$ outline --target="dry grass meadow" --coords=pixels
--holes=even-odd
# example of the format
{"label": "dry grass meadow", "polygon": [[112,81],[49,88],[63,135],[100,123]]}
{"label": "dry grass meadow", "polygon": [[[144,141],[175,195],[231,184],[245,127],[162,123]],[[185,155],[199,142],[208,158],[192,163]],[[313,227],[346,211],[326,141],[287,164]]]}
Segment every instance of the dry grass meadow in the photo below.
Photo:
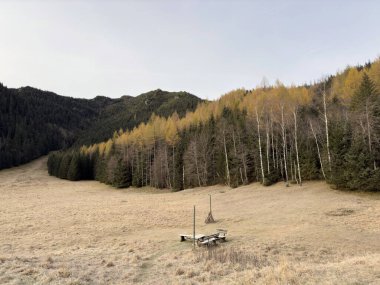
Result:
{"label": "dry grass meadow", "polygon": [[[302,187],[294,186],[286,188],[282,183],[265,188],[255,184],[233,189],[222,186],[192,189],[175,193],[145,188],[118,190],[96,182],[70,182],[47,176],[45,157],[23,166],[0,172],[0,284],[380,284],[380,194],[349,193],[332,190],[323,182],[308,182]],[[191,243],[179,241],[179,234],[192,232],[192,205],[197,207],[197,233],[212,233],[217,228],[228,228],[228,242],[211,249],[203,248],[192,249]],[[213,194],[213,214],[218,223],[205,225],[204,220],[208,213],[208,194]]]}

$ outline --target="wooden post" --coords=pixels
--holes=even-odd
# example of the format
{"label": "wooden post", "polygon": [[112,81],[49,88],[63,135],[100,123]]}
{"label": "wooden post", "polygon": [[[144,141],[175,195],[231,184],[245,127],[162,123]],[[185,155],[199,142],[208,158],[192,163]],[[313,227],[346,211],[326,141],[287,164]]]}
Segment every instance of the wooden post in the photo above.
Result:
{"label": "wooden post", "polygon": [[194,204],[193,217],[193,246],[195,249],[195,206]]}
{"label": "wooden post", "polygon": [[210,200],[210,213],[212,213],[211,200],[211,194],[209,194]]}

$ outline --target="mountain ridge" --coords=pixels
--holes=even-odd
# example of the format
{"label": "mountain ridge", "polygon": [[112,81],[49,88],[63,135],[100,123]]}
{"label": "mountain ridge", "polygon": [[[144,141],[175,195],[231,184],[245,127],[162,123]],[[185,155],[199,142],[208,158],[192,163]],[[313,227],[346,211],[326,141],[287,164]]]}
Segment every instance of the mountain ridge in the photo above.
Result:
{"label": "mountain ridge", "polygon": [[[124,95],[119,98],[111,98],[101,95],[89,99],[64,96],[48,91],[29,86],[17,88],[8,88],[0,83],[0,169],[18,165],[47,154],[49,151],[68,148],[76,142],[87,145],[101,141],[112,135],[115,130],[132,128],[140,123],[148,120],[153,113],[157,113],[162,116],[168,116],[176,110],[182,117],[188,110],[192,110],[203,100],[187,92],[171,92],[159,90],[150,91],[137,96]],[[173,101],[179,94],[183,95],[181,100]],[[151,100],[151,104],[145,105],[144,100]]]}

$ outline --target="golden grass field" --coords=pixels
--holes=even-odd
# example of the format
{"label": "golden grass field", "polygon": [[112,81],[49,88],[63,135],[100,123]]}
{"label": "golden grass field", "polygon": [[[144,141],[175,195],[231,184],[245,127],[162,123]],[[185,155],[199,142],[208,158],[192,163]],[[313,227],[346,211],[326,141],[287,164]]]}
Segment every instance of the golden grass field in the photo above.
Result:
{"label": "golden grass field", "polygon": [[[301,187],[295,185],[287,188],[282,183],[266,188],[256,184],[233,189],[222,186],[192,189],[175,193],[147,188],[118,190],[94,181],[71,182],[48,176],[46,169],[46,157],[21,167],[0,171],[0,284],[380,284],[380,195],[342,192],[330,189],[324,182],[307,182]],[[194,251],[190,242],[179,242],[179,233],[192,233],[192,205],[197,207],[197,233],[212,233],[217,228],[228,228],[227,242],[211,250],[197,247]],[[218,223],[205,225],[204,220],[208,213],[208,193],[213,195],[213,214]]]}

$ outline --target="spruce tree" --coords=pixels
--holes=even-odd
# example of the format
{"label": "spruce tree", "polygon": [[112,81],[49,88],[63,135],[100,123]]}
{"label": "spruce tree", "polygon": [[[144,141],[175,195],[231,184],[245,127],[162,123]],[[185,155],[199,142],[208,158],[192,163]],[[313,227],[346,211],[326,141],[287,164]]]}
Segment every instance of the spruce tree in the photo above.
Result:
{"label": "spruce tree", "polygon": [[130,187],[132,180],[131,172],[126,161],[124,161],[120,158],[117,162],[115,169],[114,169],[112,185],[115,187],[120,188]]}
{"label": "spruce tree", "polygon": [[361,83],[359,87],[354,94],[351,104],[351,108],[356,111],[364,111],[366,104],[371,104],[373,103],[377,105],[378,101],[378,91],[377,91],[374,83],[373,82],[365,72],[364,74]]}
{"label": "spruce tree", "polygon": [[80,161],[79,156],[78,154],[74,154],[70,162],[69,169],[68,167],[67,179],[73,181],[77,181],[81,179],[81,173],[80,173],[82,169],[80,167]]}
{"label": "spruce tree", "polygon": [[64,154],[60,164],[59,171],[58,176],[59,174],[59,178],[63,179],[67,179],[68,178],[67,176],[70,165],[71,159],[72,157],[70,153],[65,153],[67,154]]}

